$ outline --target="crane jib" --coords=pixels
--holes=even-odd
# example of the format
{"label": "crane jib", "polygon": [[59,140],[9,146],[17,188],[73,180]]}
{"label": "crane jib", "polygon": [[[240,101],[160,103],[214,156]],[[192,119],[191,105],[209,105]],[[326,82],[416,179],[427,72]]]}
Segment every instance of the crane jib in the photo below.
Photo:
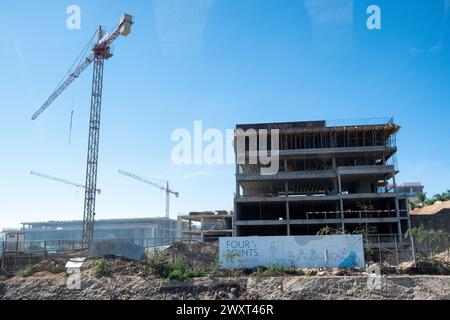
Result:
{"label": "crane jib", "polygon": [[74,71],[74,72],[69,75],[60,86],[56,89],[42,106],[36,112],[32,117],[31,119],[34,120],[61,94],[81,73],[82,72],[91,64],[94,59],[94,55],[92,53],[90,56],[86,57],[86,58]]}

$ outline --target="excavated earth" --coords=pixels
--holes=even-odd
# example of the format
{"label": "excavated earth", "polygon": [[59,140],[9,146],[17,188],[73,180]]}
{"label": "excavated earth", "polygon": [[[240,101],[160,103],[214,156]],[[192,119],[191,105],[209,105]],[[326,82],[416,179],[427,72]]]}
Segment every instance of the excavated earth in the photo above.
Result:
{"label": "excavated earth", "polygon": [[[450,299],[450,275],[419,275],[411,269],[410,264],[405,265],[402,272],[387,268],[382,268],[382,275],[378,283],[363,270],[319,270],[315,269],[297,270],[294,275],[269,276],[258,270],[217,271],[208,276],[179,281],[157,278],[147,260],[138,262],[128,261],[115,257],[106,258],[107,270],[106,276],[95,277],[92,258],[87,260],[81,270],[81,289],[69,289],[67,285],[69,276],[65,267],[68,257],[48,258],[33,267],[31,275],[26,277],[0,275],[0,299],[6,300],[17,299],[50,299],[54,300],[83,299],[95,300],[100,299],[148,299],[153,300],[170,299],[174,300],[195,299],[231,299],[235,300],[276,299]],[[217,254],[217,246],[213,245],[180,243],[169,248],[165,253],[168,259],[181,258],[186,268],[200,268],[214,270]]]}
{"label": "excavated earth", "polygon": [[81,290],[68,290],[67,283],[68,276],[62,264],[50,263],[46,271],[39,271],[43,266],[36,265],[33,275],[26,277],[15,276],[11,277],[0,276],[0,299],[50,299],[55,300],[78,299],[113,299],[148,299],[152,300],[169,299],[175,300],[190,299],[243,299],[247,300],[262,299],[450,299],[450,276],[426,275],[383,275],[377,287],[369,276],[363,272],[355,272],[351,275],[346,275],[339,271],[317,272],[313,275],[265,277],[238,275],[225,277],[204,277],[180,281],[160,279],[149,273],[144,263],[108,261],[110,265],[108,275],[100,278],[94,276],[92,268],[81,269]]}

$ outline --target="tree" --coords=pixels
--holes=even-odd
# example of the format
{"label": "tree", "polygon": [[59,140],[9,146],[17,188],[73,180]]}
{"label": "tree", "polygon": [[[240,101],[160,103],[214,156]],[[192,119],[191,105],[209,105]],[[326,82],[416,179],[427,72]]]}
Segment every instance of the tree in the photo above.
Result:
{"label": "tree", "polygon": [[423,207],[425,206],[428,199],[427,198],[426,193],[420,193],[416,196],[418,203],[417,201],[417,206],[419,207]]}
{"label": "tree", "polygon": [[441,193],[443,194],[437,194],[433,196],[435,197],[432,197],[436,200],[434,201],[442,201],[442,202],[447,200],[446,193]]}

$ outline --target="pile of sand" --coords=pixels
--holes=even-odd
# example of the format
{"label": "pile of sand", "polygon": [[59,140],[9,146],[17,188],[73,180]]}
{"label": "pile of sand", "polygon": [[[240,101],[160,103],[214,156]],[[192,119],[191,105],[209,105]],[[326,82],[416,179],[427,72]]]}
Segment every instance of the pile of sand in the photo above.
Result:
{"label": "pile of sand", "polygon": [[412,211],[411,210],[411,215],[432,215],[440,212],[443,210],[450,210],[450,200],[448,201],[438,201],[432,205],[426,206],[422,208],[418,208]]}

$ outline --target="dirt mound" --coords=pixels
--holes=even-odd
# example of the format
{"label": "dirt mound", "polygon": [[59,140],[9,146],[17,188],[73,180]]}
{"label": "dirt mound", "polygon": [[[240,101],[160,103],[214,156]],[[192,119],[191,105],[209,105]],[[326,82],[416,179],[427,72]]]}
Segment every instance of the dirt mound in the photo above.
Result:
{"label": "dirt mound", "polygon": [[411,222],[413,227],[418,227],[422,225],[428,229],[432,229],[443,230],[450,234],[450,201],[441,202],[439,201],[435,203],[435,204],[421,208],[416,209],[411,212]]}
{"label": "dirt mound", "polygon": [[[151,273],[149,265],[144,261],[137,261],[137,262],[118,257],[111,257],[107,259],[107,273],[111,274],[115,274],[121,276],[130,276],[147,277]],[[86,268],[91,268],[91,262],[99,259],[90,259],[87,263]]]}
{"label": "dirt mound", "polygon": [[218,244],[214,243],[209,243],[191,242],[187,241],[185,242],[179,242],[172,245],[166,249],[166,253],[173,259],[179,257],[182,261],[184,266],[191,268],[195,268],[208,269],[212,268],[217,261],[218,257]]}
{"label": "dirt mound", "polygon": [[33,272],[47,272],[52,274],[56,274],[61,273],[66,271],[65,265],[67,262],[69,258],[65,257],[65,258],[60,257],[56,258],[51,257],[53,258],[48,258],[44,260],[33,266]]}
{"label": "dirt mound", "polygon": [[445,202],[438,201],[432,205],[426,206],[422,208],[416,208],[415,210],[411,211],[411,215],[432,215],[440,212],[443,210],[449,213],[450,213],[450,200],[448,201],[443,201]]}
{"label": "dirt mound", "polygon": [[369,288],[367,275],[334,277],[326,276],[295,276],[262,278],[248,277],[226,278],[200,278],[182,282],[157,279],[146,279],[135,276],[121,276],[113,275],[99,279],[91,277],[87,272],[82,272],[82,286],[80,290],[69,290],[66,285],[66,277],[60,275],[34,276],[23,278],[14,277],[0,283],[0,299],[49,299],[53,300],[70,299],[105,299],[109,300],[120,299],[145,299],[154,300],[169,299],[173,300],[190,299],[250,300],[267,299],[290,299],[294,300],[313,299],[333,300],[344,299],[446,299],[450,298],[450,276],[383,276],[379,288]]}

